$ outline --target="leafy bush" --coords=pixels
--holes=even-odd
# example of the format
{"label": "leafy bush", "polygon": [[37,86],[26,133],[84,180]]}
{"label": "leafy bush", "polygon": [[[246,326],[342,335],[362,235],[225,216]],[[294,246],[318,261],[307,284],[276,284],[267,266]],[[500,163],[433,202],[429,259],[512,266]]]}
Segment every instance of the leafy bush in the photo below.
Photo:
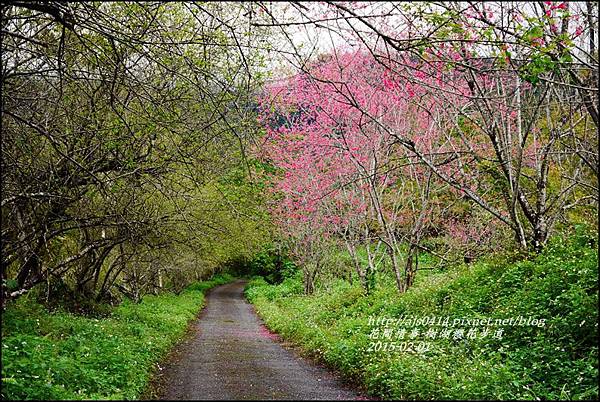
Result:
{"label": "leafy bush", "polygon": [[210,280],[193,284],[179,295],[168,293],[157,296],[146,296],[141,303],[136,304],[127,300],[113,310],[109,317],[100,319],[75,315],[64,312],[49,313],[40,305],[24,297],[9,306],[3,315],[2,354],[2,399],[136,399],[146,387],[154,366],[183,335],[190,320],[195,318],[204,301],[203,292],[214,286],[228,282],[232,279],[230,275],[219,275]]}
{"label": "leafy bush", "polygon": [[[286,279],[278,285],[268,286],[270,284],[262,277],[258,277],[251,280],[245,293],[248,299],[253,300],[258,294],[270,301],[289,296],[298,295],[303,294],[303,288],[301,280],[301,272],[297,272],[295,276]],[[261,289],[260,293],[256,292],[259,288]]]}
{"label": "leafy bush", "polygon": [[269,284],[279,284],[287,278],[294,276],[297,271],[297,267],[292,260],[280,251],[270,246],[265,246],[263,250],[255,255],[252,259],[244,263],[242,268],[239,268],[246,274],[250,276],[262,276]]}
{"label": "leafy bush", "polygon": [[[370,393],[384,398],[411,399],[593,399],[598,397],[598,326],[598,256],[595,237],[579,233],[570,239],[554,238],[543,253],[525,258],[506,255],[487,259],[474,264],[455,267],[447,272],[418,276],[416,284],[406,294],[398,295],[391,277],[370,295],[364,295],[358,286],[340,280],[311,296],[304,296],[289,290],[299,286],[301,277],[273,287],[261,279],[249,282],[246,293],[270,328],[300,345],[308,352],[366,386]],[[395,352],[369,352],[371,328],[368,317],[396,317],[400,316],[502,319],[521,316],[545,319],[545,326],[507,326],[501,338],[460,339],[436,339],[430,351],[419,354]]]}

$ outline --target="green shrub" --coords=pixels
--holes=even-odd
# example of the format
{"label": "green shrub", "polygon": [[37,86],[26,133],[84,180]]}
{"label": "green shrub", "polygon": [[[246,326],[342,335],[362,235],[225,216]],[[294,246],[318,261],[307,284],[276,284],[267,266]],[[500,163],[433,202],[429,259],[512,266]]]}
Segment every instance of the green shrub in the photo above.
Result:
{"label": "green shrub", "polygon": [[146,296],[141,303],[137,304],[127,300],[113,310],[109,317],[99,319],[75,315],[64,312],[49,313],[43,307],[24,296],[8,307],[3,316],[2,351],[2,399],[135,399],[144,391],[154,366],[183,335],[190,320],[195,318],[204,301],[203,291],[231,280],[231,276],[219,275],[210,280],[193,284],[179,295],[168,293],[157,296]]}
{"label": "green shrub", "polygon": [[279,284],[287,278],[294,276],[297,272],[297,268],[293,261],[284,253],[271,245],[266,245],[261,252],[258,253],[248,260],[240,261],[235,264],[238,272],[251,277],[256,276],[262,276],[269,284]]}
{"label": "green shrub", "polygon": [[[291,290],[301,287],[301,277],[296,277],[275,287],[260,279],[249,282],[246,293],[269,328],[277,332],[348,376],[363,383],[371,394],[385,398],[410,399],[593,399],[598,397],[598,349],[596,344],[598,335],[598,256],[595,237],[581,231],[569,239],[553,238],[543,253],[536,256],[507,255],[494,257],[474,264],[457,266],[447,272],[418,276],[415,286],[403,295],[397,294],[392,277],[380,282],[380,286],[366,297],[357,284],[338,281],[310,297]],[[403,316],[447,316],[451,318],[488,318],[532,317],[545,320],[545,327],[523,326],[508,326],[501,339],[436,340],[431,350],[420,354],[393,352],[369,352],[370,316],[398,317]]]}

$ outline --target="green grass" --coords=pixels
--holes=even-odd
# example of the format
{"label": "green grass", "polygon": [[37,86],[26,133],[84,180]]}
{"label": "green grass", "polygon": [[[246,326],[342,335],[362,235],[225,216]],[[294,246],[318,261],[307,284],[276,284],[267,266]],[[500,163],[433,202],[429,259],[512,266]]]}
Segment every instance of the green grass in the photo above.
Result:
{"label": "green grass", "polygon": [[184,334],[190,320],[194,319],[204,302],[203,292],[211,287],[231,281],[232,277],[228,275],[219,275],[210,280],[194,284],[178,295],[167,293],[156,296],[147,296],[138,304],[127,301],[116,307],[107,318],[91,318],[63,312],[50,313],[42,306],[24,297],[8,307],[3,316],[2,345],[2,399],[135,399],[145,390],[154,367]]}
{"label": "green grass", "polygon": [[[259,278],[250,281],[245,294],[254,304],[269,328],[301,346],[306,351],[364,385],[372,395],[393,399],[592,399],[598,398],[598,349],[596,344],[598,332],[598,266],[597,237],[581,235],[567,240],[555,238],[541,255],[518,260],[507,256],[491,258],[474,264],[458,266],[443,273],[429,273],[420,277],[413,288],[403,295],[397,293],[392,279],[380,285],[371,295],[365,296],[357,285],[340,280],[310,296],[303,296],[300,276],[291,278],[274,287]],[[368,351],[372,347],[370,317],[433,316],[455,318],[508,318],[521,316],[545,319],[545,326],[507,326],[501,339],[494,338],[433,340],[429,351],[423,353]]]}

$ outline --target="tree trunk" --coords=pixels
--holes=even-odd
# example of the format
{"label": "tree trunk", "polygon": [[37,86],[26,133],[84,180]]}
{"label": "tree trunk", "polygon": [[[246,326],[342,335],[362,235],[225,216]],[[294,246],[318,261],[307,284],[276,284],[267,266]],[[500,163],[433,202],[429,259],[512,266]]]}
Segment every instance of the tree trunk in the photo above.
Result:
{"label": "tree trunk", "polygon": [[391,262],[393,271],[395,275],[396,283],[398,289],[400,293],[405,292],[406,288],[405,283],[403,280],[399,267],[397,256],[394,248],[388,245],[387,249]]}
{"label": "tree trunk", "polygon": [[353,261],[354,266],[360,281],[361,285],[367,294],[369,293],[369,286],[367,280],[365,271],[361,268],[356,251],[355,245],[349,241],[346,241],[345,243]]}

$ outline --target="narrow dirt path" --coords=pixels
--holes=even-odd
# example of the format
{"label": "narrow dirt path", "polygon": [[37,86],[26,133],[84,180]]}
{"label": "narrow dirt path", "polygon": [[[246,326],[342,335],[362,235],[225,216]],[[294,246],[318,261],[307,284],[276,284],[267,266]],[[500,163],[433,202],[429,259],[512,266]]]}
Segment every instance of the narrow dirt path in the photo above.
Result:
{"label": "narrow dirt path", "polygon": [[160,398],[165,399],[227,399],[231,400],[254,399],[366,399],[345,386],[328,371],[309,362],[282,347],[271,333],[266,329],[243,296],[244,281],[241,280],[214,288],[207,296],[207,306],[196,323],[192,337],[179,346],[176,357],[160,373]]}

